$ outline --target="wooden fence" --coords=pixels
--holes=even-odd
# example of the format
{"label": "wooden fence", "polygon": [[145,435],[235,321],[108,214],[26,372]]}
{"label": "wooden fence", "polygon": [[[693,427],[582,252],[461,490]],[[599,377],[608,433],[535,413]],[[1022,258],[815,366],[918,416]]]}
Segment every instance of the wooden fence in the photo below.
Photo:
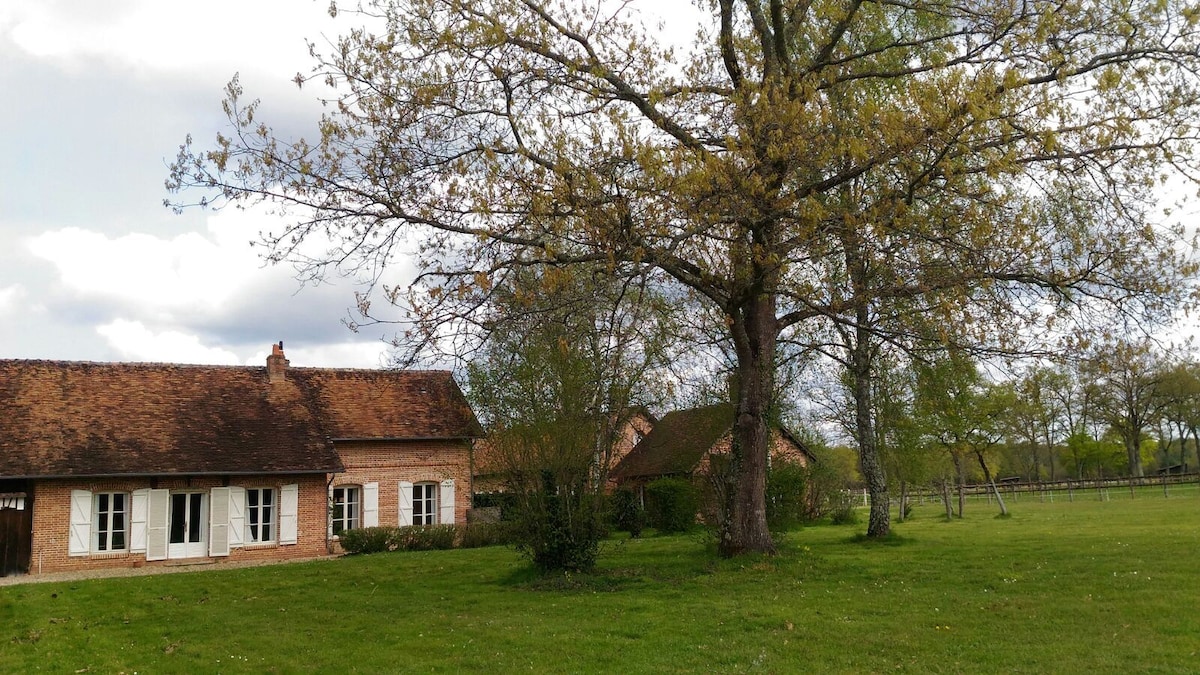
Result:
{"label": "wooden fence", "polygon": [[[1075,479],[1032,482],[1006,481],[998,482],[997,487],[1005,501],[1019,502],[1025,500],[1036,500],[1045,502],[1082,500],[1086,499],[1107,501],[1117,499],[1162,498],[1189,496],[1200,497],[1200,473],[1189,473],[1157,476],[1093,479]],[[911,503],[941,502],[941,494],[936,490],[926,486],[919,489],[910,489],[908,496]],[[964,487],[964,494],[968,499],[993,501],[994,497],[988,484],[972,484]],[[861,493],[863,506],[869,504],[868,493],[864,489]],[[950,485],[952,499],[957,499],[957,486]],[[898,501],[899,495],[893,495],[893,503]]]}

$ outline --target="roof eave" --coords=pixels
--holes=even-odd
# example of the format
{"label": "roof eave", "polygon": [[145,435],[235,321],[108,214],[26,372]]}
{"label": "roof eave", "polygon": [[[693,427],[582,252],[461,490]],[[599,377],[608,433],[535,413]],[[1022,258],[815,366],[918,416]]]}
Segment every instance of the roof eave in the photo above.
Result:
{"label": "roof eave", "polygon": [[4,475],[0,476],[0,480],[36,480],[82,478],[140,478],[190,476],[245,476],[276,475],[294,475],[340,473],[346,471],[343,465],[320,468],[259,471],[168,471],[124,473],[83,473]]}
{"label": "roof eave", "polygon": [[467,441],[479,438],[483,438],[483,435],[455,435],[453,436],[416,436],[394,437],[339,437],[329,439],[334,443],[345,443],[398,442],[431,441]]}

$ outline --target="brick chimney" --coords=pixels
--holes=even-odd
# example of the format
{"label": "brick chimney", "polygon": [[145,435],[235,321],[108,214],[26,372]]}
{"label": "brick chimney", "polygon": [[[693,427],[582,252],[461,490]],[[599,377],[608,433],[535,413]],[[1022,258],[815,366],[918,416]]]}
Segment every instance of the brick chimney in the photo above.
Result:
{"label": "brick chimney", "polygon": [[278,342],[280,343],[272,345],[272,353],[267,359],[267,363],[268,379],[270,383],[283,382],[286,378],[286,371],[290,362],[285,357],[283,349],[283,341]]}

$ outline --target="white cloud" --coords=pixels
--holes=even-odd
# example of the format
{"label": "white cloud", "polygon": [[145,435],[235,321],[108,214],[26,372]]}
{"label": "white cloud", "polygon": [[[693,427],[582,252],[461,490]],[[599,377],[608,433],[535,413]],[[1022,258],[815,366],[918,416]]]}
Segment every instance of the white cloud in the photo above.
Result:
{"label": "white cloud", "polygon": [[97,327],[96,331],[107,340],[110,346],[126,360],[153,362],[169,362],[199,364],[236,364],[239,360],[235,353],[226,349],[204,346],[197,336],[169,330],[154,332],[138,321],[119,319]]}
{"label": "white cloud", "polygon": [[239,247],[225,235],[207,236],[192,232],[166,239],[143,233],[133,233],[113,238],[75,227],[47,232],[30,239],[28,245],[33,254],[50,262],[57,268],[62,283],[68,291],[83,297],[101,297],[137,303],[155,311],[214,311],[224,304],[262,272],[258,259],[244,239]]}
{"label": "white cloud", "polygon": [[308,63],[304,39],[320,40],[320,34],[332,30],[327,3],[291,0],[208,0],[204,2],[177,2],[154,0],[7,0],[0,9],[0,33],[7,33],[12,42],[32,56],[77,64],[96,58],[112,60],[143,71],[183,71],[219,66],[229,70],[251,68],[274,72],[295,72],[299,65]]}
{"label": "white cloud", "polygon": [[[260,210],[229,209],[212,214],[207,220],[207,233],[189,232],[167,238],[137,232],[115,237],[74,227],[46,232],[26,240],[31,253],[53,264],[67,293],[85,298],[103,298],[135,306],[162,319],[180,315],[217,314],[245,297],[250,289],[270,286],[298,290],[294,268],[286,264],[268,266],[261,257],[263,249],[250,246],[257,233],[277,227],[281,221]],[[411,262],[399,257],[390,264],[383,280],[390,285],[406,283],[415,274]],[[328,242],[315,234],[305,242],[305,251],[319,256],[327,247]],[[346,293],[347,306],[353,301],[350,293]]]}
{"label": "white cloud", "polygon": [[16,314],[22,303],[27,298],[27,293],[24,287],[19,284],[14,284],[0,289],[0,316],[7,316]]}

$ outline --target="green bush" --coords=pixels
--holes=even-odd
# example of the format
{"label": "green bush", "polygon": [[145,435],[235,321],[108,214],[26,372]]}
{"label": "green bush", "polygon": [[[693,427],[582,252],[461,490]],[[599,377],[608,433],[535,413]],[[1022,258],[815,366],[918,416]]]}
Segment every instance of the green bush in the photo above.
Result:
{"label": "green bush", "polygon": [[647,523],[659,531],[667,533],[688,531],[695,525],[700,503],[700,492],[691,481],[681,478],[661,478],[647,484],[645,491]]}
{"label": "green bush", "polygon": [[511,523],[502,522],[470,522],[460,527],[460,540],[459,547],[464,548],[475,548],[499,545],[505,545],[513,543],[513,536]]}
{"label": "green bush", "polygon": [[420,525],[398,528],[394,528],[395,534],[393,550],[409,551],[432,550],[442,550],[454,548],[456,543],[458,530],[455,525]]}
{"label": "green bush", "polygon": [[787,528],[805,521],[809,508],[808,504],[809,488],[809,470],[798,462],[784,459],[776,459],[769,467],[766,486],[766,514],[769,528]]}
{"label": "green bush", "polygon": [[567,486],[558,484],[550,471],[543,471],[540,489],[523,494],[513,522],[516,548],[542,572],[558,571],[585,572],[593,569],[599,550],[599,541],[607,534],[600,498],[591,494],[581,482]]}
{"label": "green bush", "polygon": [[856,499],[843,491],[835,501],[829,515],[831,523],[838,525],[850,525],[858,522],[858,513],[856,507]]}
{"label": "green bush", "polygon": [[629,532],[632,537],[639,537],[646,524],[646,513],[640,502],[636,493],[628,488],[615,490],[610,497],[610,514],[613,525],[617,530]]}
{"label": "green bush", "polygon": [[369,527],[344,530],[339,533],[339,542],[343,550],[349,554],[359,554],[376,553],[394,550],[393,539],[396,528],[390,527]]}

